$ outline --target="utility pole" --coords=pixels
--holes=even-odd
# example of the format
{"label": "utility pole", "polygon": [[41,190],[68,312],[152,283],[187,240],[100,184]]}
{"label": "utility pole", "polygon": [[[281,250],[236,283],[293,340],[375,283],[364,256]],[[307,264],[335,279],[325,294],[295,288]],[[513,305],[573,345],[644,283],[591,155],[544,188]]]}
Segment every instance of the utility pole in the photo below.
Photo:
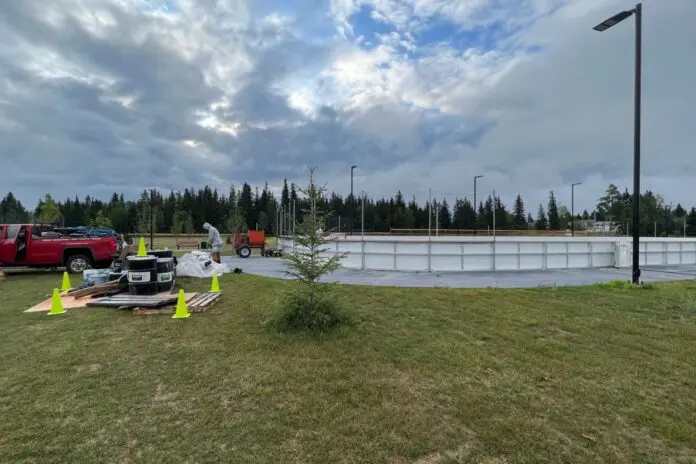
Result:
{"label": "utility pole", "polygon": [[364,218],[365,200],[365,196],[364,191],[361,200],[362,205],[361,210],[361,236],[364,236]]}
{"label": "utility pole", "polygon": [[432,190],[433,189],[429,188],[429,192],[428,211],[428,235],[430,238],[431,234],[432,214]]}
{"label": "utility pole", "polygon": [[473,233],[475,237],[477,234],[478,218],[477,207],[478,209],[477,200],[477,179],[483,177],[483,175],[477,175],[475,176],[474,177],[474,193],[473,197],[474,201],[473,207],[474,213],[474,229]]}
{"label": "utility pole", "polygon": [[574,228],[575,223],[574,204],[574,190],[575,186],[583,184],[580,182],[576,182],[578,183],[572,183],[571,186],[571,236],[574,236],[575,226]]}
{"label": "utility pole", "polygon": [[639,205],[640,197],[641,136],[641,103],[642,71],[642,3],[637,3],[634,9],[622,11],[592,28],[597,31],[602,32],[606,30],[631,16],[635,15],[635,59],[634,82],[634,150],[633,183],[633,196],[632,200],[633,226],[632,233],[633,237],[632,276],[632,283],[639,284],[640,280],[640,259],[639,255],[640,249],[639,243],[640,239],[640,209]]}
{"label": "utility pole", "polygon": [[150,229],[151,227],[150,236],[150,249],[154,251],[154,215],[153,211],[154,193],[154,189],[151,189],[150,196]]}
{"label": "utility pole", "polygon": [[496,202],[497,204],[495,190],[493,190],[493,206],[492,204],[493,214],[492,220],[493,226],[493,237],[497,236],[496,235]]}
{"label": "utility pole", "polygon": [[351,168],[350,189],[351,203],[350,218],[351,222],[350,231],[351,235],[353,235],[354,220],[355,212],[355,205],[353,189],[354,170],[359,166],[355,165],[352,165]]}

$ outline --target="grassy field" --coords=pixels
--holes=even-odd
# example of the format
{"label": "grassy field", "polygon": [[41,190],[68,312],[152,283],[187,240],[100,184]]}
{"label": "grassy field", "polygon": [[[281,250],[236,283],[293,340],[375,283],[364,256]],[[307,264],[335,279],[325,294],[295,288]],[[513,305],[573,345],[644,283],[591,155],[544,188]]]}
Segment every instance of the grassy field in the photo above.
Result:
{"label": "grassy field", "polygon": [[[0,371],[0,461],[49,463],[138,462],[264,462],[487,463],[695,462],[696,445],[696,283],[668,283],[645,289],[601,287],[521,290],[396,289],[381,287],[339,287],[337,296],[353,308],[353,323],[334,334],[321,336],[280,335],[267,332],[260,323],[272,308],[277,293],[290,283],[241,274],[222,278],[223,299],[212,312],[177,321],[165,316],[142,317],[109,309],[75,309],[60,317],[21,312],[45,297],[61,278],[56,275],[12,276],[0,282],[0,348],[4,359]],[[183,281],[186,290],[204,290],[208,281]]]}

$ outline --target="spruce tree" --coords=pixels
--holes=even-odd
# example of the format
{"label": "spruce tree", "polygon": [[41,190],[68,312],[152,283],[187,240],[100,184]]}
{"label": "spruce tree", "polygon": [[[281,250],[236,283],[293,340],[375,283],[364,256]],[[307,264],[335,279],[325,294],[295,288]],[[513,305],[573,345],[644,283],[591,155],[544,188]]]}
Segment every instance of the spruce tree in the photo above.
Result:
{"label": "spruce tree", "polygon": [[446,199],[443,199],[442,203],[439,210],[439,229],[450,229],[452,226],[452,218],[447,201]]}
{"label": "spruce tree", "polygon": [[689,213],[686,218],[686,235],[690,237],[696,236],[696,207],[692,207]]}
{"label": "spruce tree", "polygon": [[548,205],[547,213],[548,219],[548,228],[551,230],[560,230],[560,217],[557,202],[553,191],[550,191]]}
{"label": "spruce tree", "polygon": [[546,230],[548,226],[548,222],[546,214],[544,210],[543,205],[540,204],[539,207],[536,220],[535,223],[535,229],[538,230]]}
{"label": "spruce tree", "polygon": [[526,217],[525,213],[524,204],[520,194],[518,193],[515,201],[513,215],[513,227],[518,230],[526,229],[527,227]]}
{"label": "spruce tree", "polygon": [[331,285],[320,283],[320,279],[338,269],[345,253],[333,253],[327,245],[329,232],[323,228],[325,221],[319,206],[326,194],[326,187],[317,185],[314,175],[315,167],[309,166],[309,181],[306,189],[297,189],[303,195],[307,206],[302,223],[296,224],[295,245],[294,251],[282,256],[287,269],[286,273],[297,281],[298,285],[290,288],[281,300],[277,313],[268,321],[270,325],[281,331],[303,330],[315,331],[335,328],[345,320],[341,308],[330,292]]}
{"label": "spruce tree", "polygon": [[281,194],[281,207],[286,210],[290,204],[290,194],[288,186],[287,179],[283,179],[283,186]]}

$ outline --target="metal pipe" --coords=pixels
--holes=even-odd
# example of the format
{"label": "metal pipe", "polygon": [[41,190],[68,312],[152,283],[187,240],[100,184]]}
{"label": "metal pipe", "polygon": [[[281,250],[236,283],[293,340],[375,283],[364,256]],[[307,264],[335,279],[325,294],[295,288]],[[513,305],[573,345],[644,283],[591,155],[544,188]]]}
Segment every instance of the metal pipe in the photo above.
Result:
{"label": "metal pipe", "polygon": [[361,236],[364,236],[364,218],[365,200],[365,196],[363,193],[362,197],[361,216]]}
{"label": "metal pipe", "polygon": [[496,202],[497,204],[495,190],[493,190],[493,203],[492,207],[493,211],[493,219],[492,217],[493,225],[493,237],[497,236],[496,235]]}
{"label": "metal pipe", "polygon": [[639,242],[640,240],[640,209],[639,204],[640,198],[641,137],[641,105],[642,65],[642,4],[638,3],[635,8],[635,72],[634,117],[634,142],[633,205],[633,249],[632,282],[637,285],[640,280]]}
{"label": "metal pipe", "polygon": [[571,186],[571,236],[574,236],[575,229],[574,224],[575,219],[574,208],[574,187],[577,185],[581,185],[581,181],[577,183],[572,183]]}
{"label": "metal pipe", "polygon": [[428,235],[430,238],[431,234],[432,212],[432,190],[433,189],[429,188],[429,192],[428,211]]}
{"label": "metal pipe", "polygon": [[350,232],[352,236],[353,234],[353,228],[355,205],[353,189],[353,185],[354,171],[358,166],[356,165],[352,165],[351,168],[350,191],[351,200],[350,219],[351,223],[350,228]]}
{"label": "metal pipe", "polygon": [[151,227],[150,236],[150,249],[154,251],[154,216],[153,212],[154,206],[153,208],[154,196],[154,189],[151,189],[150,202],[150,229]]}

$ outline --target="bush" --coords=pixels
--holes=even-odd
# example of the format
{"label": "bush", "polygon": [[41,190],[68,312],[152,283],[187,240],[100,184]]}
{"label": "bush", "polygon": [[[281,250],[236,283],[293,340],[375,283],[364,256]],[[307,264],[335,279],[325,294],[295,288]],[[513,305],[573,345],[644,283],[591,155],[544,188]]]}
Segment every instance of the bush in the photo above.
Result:
{"label": "bush", "polygon": [[280,299],[277,309],[267,321],[266,325],[281,332],[306,331],[314,331],[319,332],[334,329],[348,322],[347,317],[339,301],[329,293],[328,288],[316,289],[312,293],[303,288],[294,289],[283,294]]}

